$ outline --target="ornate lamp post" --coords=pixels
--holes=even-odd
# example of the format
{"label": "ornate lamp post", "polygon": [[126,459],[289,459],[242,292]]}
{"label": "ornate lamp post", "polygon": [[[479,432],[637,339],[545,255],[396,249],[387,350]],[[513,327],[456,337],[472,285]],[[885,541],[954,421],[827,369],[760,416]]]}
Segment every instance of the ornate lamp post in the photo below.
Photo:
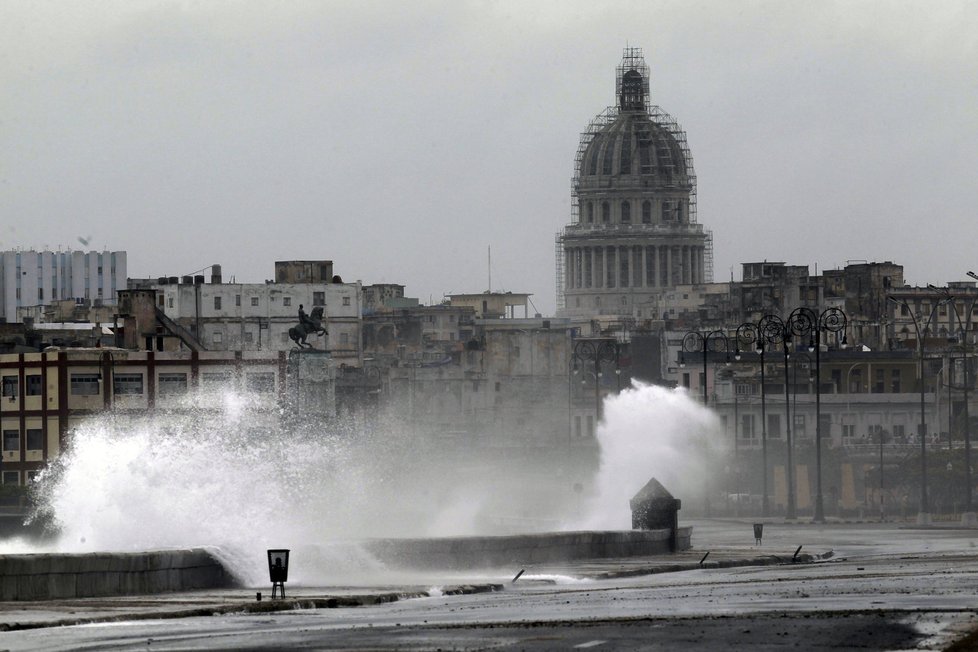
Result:
{"label": "ornate lamp post", "polygon": [[[924,371],[924,353],[923,336],[917,316],[905,300],[898,300],[891,296],[887,296],[888,300],[903,307],[910,316],[912,320],[917,338],[918,370],[918,377],[920,408],[920,422],[918,427],[921,444],[921,490],[920,505],[917,520],[917,524],[926,525],[931,522],[927,489],[926,440],[925,392]],[[928,319],[928,323],[937,309],[944,301],[935,304]]]}
{"label": "ornate lamp post", "polygon": [[614,362],[616,366],[616,373],[619,372],[618,365],[620,351],[617,341],[606,339],[582,339],[575,342],[573,354],[573,362],[574,370],[576,374],[578,361],[586,364],[593,363],[595,394],[596,425],[602,419],[603,413],[600,391],[600,379],[602,375],[602,364]]}
{"label": "ornate lamp post", "polygon": [[[966,309],[966,318],[963,323],[956,307],[955,299],[946,288],[934,288],[943,292],[951,308],[958,326],[959,339],[963,354],[964,375],[962,388],[964,405],[963,410],[964,427],[965,461],[964,475],[965,479],[965,506],[961,517],[962,523],[970,525],[978,524],[978,518],[975,513],[973,505],[972,492],[970,425],[969,400],[970,377],[968,332],[977,299],[972,300],[970,305]],[[969,270],[968,275],[978,281],[978,276]]]}
{"label": "ornate lamp post", "polygon": [[[704,407],[708,405],[707,373],[708,367],[707,363],[708,357],[708,352],[712,351],[716,352],[723,351],[729,356],[728,342],[726,336],[722,331],[717,330],[712,332],[700,331],[692,331],[687,333],[682,340],[679,362],[681,367],[685,367],[685,353],[702,352],[703,370],[702,395]],[[717,346],[720,342],[724,345],[721,349]]]}
{"label": "ornate lamp post", "polygon": [[807,307],[801,307],[794,310],[789,316],[787,324],[791,334],[801,337],[807,335],[809,339],[809,351],[815,351],[816,378],[816,494],[814,522],[824,522],[824,504],[822,488],[821,455],[821,437],[820,388],[821,383],[820,360],[821,336],[822,332],[831,333],[843,332],[841,345],[846,347],[847,341],[845,332],[848,321],[843,310],[836,308],[828,308],[819,313]]}
{"label": "ornate lamp post", "polygon": [[764,356],[767,344],[782,345],[783,351],[783,364],[785,395],[785,417],[786,429],[788,494],[786,518],[791,519],[796,518],[796,506],[793,476],[793,452],[789,405],[788,366],[790,351],[791,334],[783,320],[776,315],[764,315],[757,324],[748,323],[742,324],[737,331],[737,350],[736,359],[740,358],[739,345],[741,341],[754,345],[760,357],[761,371],[762,439],[762,452],[764,472],[764,494],[762,504],[763,515],[768,516],[767,475],[767,452],[765,374]]}
{"label": "ornate lamp post", "polygon": [[768,478],[768,462],[767,447],[765,385],[764,343],[765,337],[758,325],[748,322],[740,325],[737,329],[735,339],[735,359],[739,361],[741,357],[740,343],[743,342],[755,348],[760,358],[761,413],[762,447],[762,516],[769,516]]}

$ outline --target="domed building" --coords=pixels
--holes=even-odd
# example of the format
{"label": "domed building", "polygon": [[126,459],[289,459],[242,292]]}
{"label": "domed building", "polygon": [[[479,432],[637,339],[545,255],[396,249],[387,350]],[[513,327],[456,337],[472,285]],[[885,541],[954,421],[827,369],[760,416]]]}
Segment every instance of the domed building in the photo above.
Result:
{"label": "domed building", "polygon": [[686,137],[678,123],[649,100],[649,71],[640,48],[626,48],[616,76],[617,104],[598,115],[582,135],[575,162],[572,198],[572,221],[557,236],[557,312],[564,317],[610,315],[655,318],[661,314],[659,299],[664,291],[680,285],[712,282],[712,235],[696,222],[696,179]]}

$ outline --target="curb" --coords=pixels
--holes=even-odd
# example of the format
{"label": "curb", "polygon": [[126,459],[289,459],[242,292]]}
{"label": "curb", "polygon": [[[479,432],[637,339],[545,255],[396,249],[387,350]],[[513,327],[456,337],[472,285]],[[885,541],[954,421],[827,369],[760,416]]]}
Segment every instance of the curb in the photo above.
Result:
{"label": "curb", "polygon": [[[432,597],[428,591],[368,594],[316,598],[308,597],[291,599],[287,598],[257,602],[240,602],[159,612],[135,612],[111,615],[61,619],[48,621],[13,623],[0,623],[0,631],[12,631],[136,620],[159,620],[232,614],[249,614],[312,609],[347,608],[390,603],[407,599]],[[503,584],[485,584],[452,586],[441,589],[440,595],[449,596],[496,592],[503,590]]]}
{"label": "curb", "polygon": [[585,577],[593,579],[611,579],[695,570],[774,565],[791,565],[811,563],[827,560],[835,554],[831,550],[821,554],[801,554],[794,558],[775,555],[742,559],[723,560],[698,563],[693,562],[619,571],[610,571],[586,575]]}

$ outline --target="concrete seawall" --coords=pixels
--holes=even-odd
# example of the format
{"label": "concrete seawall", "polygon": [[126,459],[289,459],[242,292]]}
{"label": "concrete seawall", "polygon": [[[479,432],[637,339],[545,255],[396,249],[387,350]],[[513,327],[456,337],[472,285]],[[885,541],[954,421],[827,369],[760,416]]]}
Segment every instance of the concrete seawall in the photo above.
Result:
{"label": "concrete seawall", "polygon": [[[581,531],[505,536],[369,540],[364,545],[368,551],[389,566],[408,568],[460,570],[475,568],[497,568],[523,564],[666,554],[670,552],[670,529],[656,530],[606,531]],[[677,533],[677,551],[690,549],[692,527],[680,527]]]}
{"label": "concrete seawall", "polygon": [[146,594],[196,589],[229,587],[234,585],[232,577],[209,551],[202,549],[186,549],[128,553],[0,555],[0,601],[21,601]]}
{"label": "concrete seawall", "polygon": [[[175,591],[234,587],[235,583],[231,574],[210,551],[203,548],[125,553],[0,555],[0,601],[27,601],[152,594]],[[460,570],[509,567],[524,564],[668,554],[670,550],[671,529],[655,530],[562,532],[508,536],[423,538],[419,539],[378,539],[361,542],[364,548],[390,567],[419,569]],[[692,527],[678,529],[677,550],[690,549]]]}

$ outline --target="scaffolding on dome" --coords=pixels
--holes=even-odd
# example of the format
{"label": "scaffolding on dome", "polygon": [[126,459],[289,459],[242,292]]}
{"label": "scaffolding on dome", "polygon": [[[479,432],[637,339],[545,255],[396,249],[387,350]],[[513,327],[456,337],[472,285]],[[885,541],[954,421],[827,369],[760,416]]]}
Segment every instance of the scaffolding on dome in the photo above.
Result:
{"label": "scaffolding on dome", "polygon": [[[652,121],[671,134],[682,151],[685,164],[685,172],[691,187],[689,197],[689,223],[697,224],[697,181],[692,157],[685,132],[679,123],[660,107],[650,103],[650,70],[644,59],[642,48],[630,47],[624,50],[622,61],[616,69],[616,105],[608,107],[592,119],[581,135],[574,161],[574,174],[572,178],[571,224],[579,223],[580,209],[578,193],[579,178],[583,156],[596,135],[613,122],[619,116],[623,77],[630,69],[639,72],[642,77],[642,87],[645,109]],[[556,235],[556,276],[557,306],[558,311],[565,308],[564,291],[562,242],[564,234],[563,230]],[[706,231],[707,236],[704,254],[704,278],[707,283],[713,283],[713,260],[712,231]]]}

